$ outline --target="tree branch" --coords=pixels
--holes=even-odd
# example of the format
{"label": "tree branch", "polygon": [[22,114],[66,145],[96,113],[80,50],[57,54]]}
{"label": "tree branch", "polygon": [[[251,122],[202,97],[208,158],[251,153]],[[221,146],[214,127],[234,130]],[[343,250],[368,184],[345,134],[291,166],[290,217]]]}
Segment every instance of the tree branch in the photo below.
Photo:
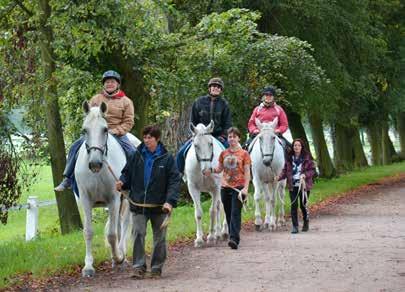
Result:
{"label": "tree branch", "polygon": [[26,8],[24,4],[23,5],[22,1],[18,0],[14,0],[17,4],[28,16],[32,17],[33,15],[33,14],[30,10]]}
{"label": "tree branch", "polygon": [[1,20],[4,16],[5,18],[5,15],[11,12],[17,5],[17,3],[13,2],[9,4],[9,6],[1,11],[0,12],[0,18]]}

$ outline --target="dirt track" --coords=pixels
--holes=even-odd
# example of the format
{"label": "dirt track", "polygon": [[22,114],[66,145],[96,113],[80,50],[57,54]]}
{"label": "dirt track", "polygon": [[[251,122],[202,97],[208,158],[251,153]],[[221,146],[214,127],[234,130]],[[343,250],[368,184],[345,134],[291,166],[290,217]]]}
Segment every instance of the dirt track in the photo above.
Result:
{"label": "dirt track", "polygon": [[230,250],[225,243],[201,249],[186,247],[176,251],[172,251],[162,279],[156,280],[133,280],[129,278],[130,269],[124,272],[111,274],[108,278],[100,274],[93,279],[81,281],[68,290],[101,291],[120,291],[124,290],[143,291],[405,291],[405,182],[403,181],[391,186],[387,186],[346,198],[317,210],[316,217],[311,219],[309,232],[293,235],[286,231],[258,233],[250,230],[249,226],[243,231],[241,244],[238,251]]}

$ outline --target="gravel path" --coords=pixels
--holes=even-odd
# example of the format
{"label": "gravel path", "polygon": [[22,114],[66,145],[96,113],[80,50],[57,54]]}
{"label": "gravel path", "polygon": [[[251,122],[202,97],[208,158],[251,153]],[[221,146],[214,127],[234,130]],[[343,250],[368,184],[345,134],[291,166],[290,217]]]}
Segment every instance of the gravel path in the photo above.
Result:
{"label": "gravel path", "polygon": [[158,280],[131,280],[130,269],[119,273],[113,273],[108,276],[99,274],[93,279],[80,281],[68,290],[103,291],[122,291],[126,290],[141,291],[338,291],[405,291],[405,181],[390,186],[382,187],[338,201],[318,210],[310,222],[310,232],[293,235],[288,231],[268,232],[256,232],[248,225],[242,233],[240,247],[237,251],[229,249],[226,243],[222,242],[216,246],[197,249],[188,246],[172,251],[162,278]]}

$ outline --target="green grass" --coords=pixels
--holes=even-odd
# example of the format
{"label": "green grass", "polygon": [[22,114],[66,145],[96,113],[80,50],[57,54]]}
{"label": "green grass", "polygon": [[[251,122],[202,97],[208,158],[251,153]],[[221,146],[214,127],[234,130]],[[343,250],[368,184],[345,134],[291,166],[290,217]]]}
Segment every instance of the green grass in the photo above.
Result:
{"label": "green grass", "polygon": [[[85,249],[82,232],[76,232],[60,237],[56,205],[40,208],[39,236],[36,240],[26,243],[24,239],[25,229],[25,210],[11,212],[8,225],[0,225],[0,288],[9,285],[15,275],[23,273],[32,272],[35,277],[42,277],[58,271],[71,269],[75,264],[83,265]],[[310,204],[322,201],[326,198],[352,189],[361,185],[373,182],[381,178],[405,172],[405,162],[382,167],[372,167],[352,172],[331,180],[319,180],[315,185],[310,198]],[[194,210],[192,206],[183,206],[176,209],[169,225],[168,236],[169,243],[181,239],[195,237]],[[99,263],[109,258],[109,249],[105,246],[103,234],[106,213],[101,209],[96,209],[95,213],[94,226],[95,233],[93,243],[93,251],[95,262]],[[41,169],[40,178],[30,191],[22,196],[21,202],[25,202],[28,194],[35,194],[42,200],[53,199],[52,180],[49,167],[45,166]],[[248,211],[243,213],[243,221],[252,220],[254,211],[254,203],[251,197],[249,201]],[[207,232],[209,220],[208,215],[209,201],[203,203],[204,215],[203,219],[204,229]],[[150,251],[151,234],[149,229],[147,240],[147,247]],[[286,198],[286,210],[289,211],[289,200]],[[129,247],[128,256],[133,252]]]}

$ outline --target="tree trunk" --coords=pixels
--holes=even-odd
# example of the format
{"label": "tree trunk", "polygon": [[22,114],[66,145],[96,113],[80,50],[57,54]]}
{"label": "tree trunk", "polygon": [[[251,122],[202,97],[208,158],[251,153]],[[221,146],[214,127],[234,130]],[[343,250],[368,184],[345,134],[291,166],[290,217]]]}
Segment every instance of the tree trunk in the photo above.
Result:
{"label": "tree trunk", "polygon": [[375,165],[381,165],[382,163],[382,145],[381,140],[382,142],[381,127],[376,123],[372,123],[374,124],[367,125],[367,132],[368,140],[370,144],[372,156],[372,164]]}
{"label": "tree trunk", "polygon": [[340,173],[348,171],[353,169],[352,141],[351,137],[347,128],[339,123],[335,123],[332,128],[333,134],[333,142],[334,160],[336,168]]}
{"label": "tree trunk", "polygon": [[303,140],[305,143],[306,149],[310,150],[309,145],[308,139],[304,128],[302,123],[302,119],[299,113],[295,112],[287,107],[286,109],[286,113],[288,117],[289,127],[293,139],[299,138]]}
{"label": "tree trunk", "polygon": [[397,114],[397,129],[399,136],[400,144],[400,148],[401,156],[404,160],[405,158],[405,112],[404,112]]}
{"label": "tree trunk", "polygon": [[309,116],[309,121],[314,145],[320,174],[321,177],[330,178],[336,176],[336,170],[333,164],[329,154],[324,135],[322,121],[318,113],[310,113]]}
{"label": "tree trunk", "polygon": [[368,164],[361,141],[360,136],[358,128],[353,126],[347,126],[336,123],[334,126],[334,136],[333,140],[334,148],[334,157],[335,165],[339,172],[343,172],[351,170],[356,167],[364,167],[368,166]]}
{"label": "tree trunk", "polygon": [[138,138],[142,138],[141,134],[147,120],[147,109],[149,105],[150,101],[150,97],[149,93],[145,90],[145,86],[143,76],[141,71],[134,69],[135,65],[132,60],[128,59],[120,52],[116,52],[114,55],[119,72],[124,76],[123,85],[123,89],[133,102],[135,110],[135,122],[132,131]]}
{"label": "tree trunk", "polygon": [[[58,103],[56,86],[56,82],[53,76],[56,68],[54,54],[52,47],[53,37],[53,32],[48,22],[51,12],[50,6],[48,0],[40,0],[40,7],[41,11],[40,18],[41,25],[40,29],[41,35],[39,41],[41,56],[41,61],[47,86],[44,86],[44,95],[46,106],[47,132],[51,161],[51,165],[54,185],[57,185],[62,179],[62,175],[66,161],[65,154],[65,148],[64,144],[61,120]],[[82,228],[80,216],[74,196],[71,191],[66,191],[61,193],[55,192],[62,235],[78,229]]]}
{"label": "tree trunk", "polygon": [[381,141],[382,145],[383,163],[384,164],[389,164],[398,159],[396,151],[391,140],[389,136],[389,126],[387,121],[383,121],[383,123],[381,128],[382,134],[381,132],[382,137]]}
{"label": "tree trunk", "polygon": [[353,151],[354,155],[354,159],[353,163],[355,168],[360,168],[369,166],[368,163],[364,150],[362,142],[362,139],[360,135],[360,131],[357,127],[353,127],[355,128],[352,128],[353,133],[352,138]]}

